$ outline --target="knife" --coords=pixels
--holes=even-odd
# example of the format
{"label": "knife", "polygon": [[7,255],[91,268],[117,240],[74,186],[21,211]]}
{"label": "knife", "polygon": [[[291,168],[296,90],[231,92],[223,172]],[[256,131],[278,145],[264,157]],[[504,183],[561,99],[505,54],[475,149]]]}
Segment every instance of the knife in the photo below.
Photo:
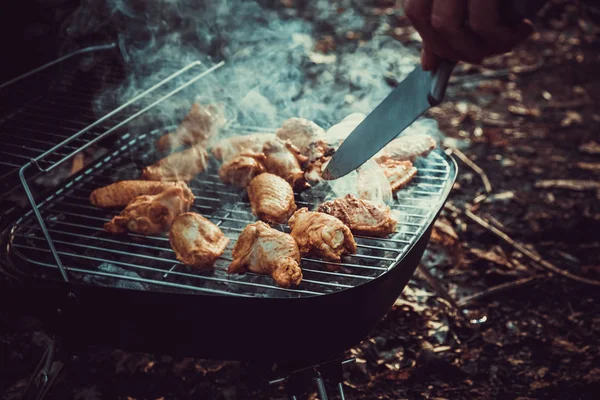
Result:
{"label": "knife", "polygon": [[[438,105],[443,101],[450,77],[457,63],[449,60],[442,60],[435,72],[424,71],[419,65],[355,128],[339,147],[328,164],[322,175],[325,180],[334,180],[344,176],[358,168],[376,154],[390,142],[401,134],[417,119],[430,108]],[[501,17],[506,26],[535,15],[548,0],[511,0],[503,3]]]}

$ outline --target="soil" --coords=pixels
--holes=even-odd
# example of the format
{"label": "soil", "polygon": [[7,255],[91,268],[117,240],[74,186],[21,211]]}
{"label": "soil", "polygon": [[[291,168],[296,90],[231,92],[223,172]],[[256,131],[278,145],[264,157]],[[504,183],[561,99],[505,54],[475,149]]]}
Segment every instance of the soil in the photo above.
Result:
{"label": "soil", "polygon": [[[563,272],[600,281],[600,150],[600,55],[599,28],[577,2],[553,1],[541,12],[536,34],[511,53],[486,60],[482,66],[460,65],[447,96],[447,103],[429,111],[447,137],[444,145],[455,153],[460,172],[447,207],[440,218],[422,264],[442,284],[476,324],[466,321],[448,299],[436,292],[422,275],[416,274],[394,307],[367,339],[346,353],[356,361],[344,366],[345,399],[543,398],[596,399],[600,384],[599,311],[598,288],[548,270],[475,221],[479,217]],[[47,396],[52,399],[237,399],[286,398],[281,386],[268,387],[258,370],[247,364],[129,353],[118,350],[94,349],[73,359]],[[19,398],[49,339],[37,322],[25,316],[10,317],[0,309],[0,390],[6,400]],[[407,46],[420,46],[397,1],[354,2],[375,23],[388,22],[388,33]],[[364,31],[332,36],[325,25],[316,51],[329,52],[344,40],[363,40],[369,36],[369,23]],[[291,0],[272,5],[283,10],[307,7],[305,2]],[[468,297],[502,284],[504,289],[468,301]],[[491,189],[487,196],[482,175],[472,168],[474,163],[488,177]],[[310,19],[309,10],[297,13]],[[463,153],[470,162],[460,160]]]}

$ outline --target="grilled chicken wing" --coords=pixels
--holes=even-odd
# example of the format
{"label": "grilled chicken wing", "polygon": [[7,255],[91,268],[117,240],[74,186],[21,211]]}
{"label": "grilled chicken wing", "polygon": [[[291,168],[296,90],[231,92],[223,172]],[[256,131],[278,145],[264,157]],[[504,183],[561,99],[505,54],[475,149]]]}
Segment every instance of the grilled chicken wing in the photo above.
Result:
{"label": "grilled chicken wing", "polygon": [[320,182],[322,179],[322,174],[327,164],[332,157],[335,151],[335,149],[323,140],[319,140],[308,145],[308,160],[304,168],[305,172],[304,176],[307,182]]}
{"label": "grilled chicken wing", "polygon": [[142,175],[143,179],[155,181],[168,181],[179,180],[188,182],[193,179],[196,175],[202,172],[206,169],[208,161],[208,153],[202,146],[194,146],[181,152],[173,153],[154,164],[143,169]]}
{"label": "grilled chicken wing", "polygon": [[186,190],[180,187],[172,187],[156,195],[145,195],[137,197],[121,212],[119,216],[115,216],[112,220],[103,226],[108,232],[115,233],[124,233],[128,231],[145,235],[149,235],[158,234],[169,229],[174,219],[180,214],[188,211],[194,200],[194,196],[189,189]]}
{"label": "grilled chicken wing", "polygon": [[306,208],[301,208],[289,219],[288,224],[291,229],[290,234],[297,242],[302,255],[314,255],[330,261],[339,262],[342,254],[351,254],[356,253],[356,244],[353,236],[350,230],[342,221],[331,215],[319,212],[311,212]]}
{"label": "grilled chicken wing", "polygon": [[169,239],[171,246],[175,253],[177,259],[184,264],[200,268],[211,268],[216,260],[224,253],[225,249],[229,242],[229,238],[225,236],[219,227],[199,214],[191,212],[187,212],[177,216],[173,222],[169,231]]}
{"label": "grilled chicken wing", "polygon": [[243,151],[252,151],[258,153],[262,151],[264,145],[267,141],[275,139],[275,134],[265,133],[259,133],[257,134],[252,134],[240,136],[236,136],[219,140],[211,149],[211,153],[219,160],[227,161],[229,160]]}
{"label": "grilled chicken wing", "polygon": [[290,216],[296,211],[297,207],[294,200],[294,196],[292,188],[284,179],[276,175],[269,173],[263,173],[252,179],[247,189],[251,207],[253,214],[263,221],[270,223],[286,223]]}
{"label": "grilled chicken wing", "polygon": [[299,285],[302,279],[302,271],[300,267],[300,253],[297,243],[290,235],[272,228],[262,221],[257,222],[247,225],[240,235],[232,251],[233,260],[228,269],[228,273],[243,273],[248,271],[260,274],[271,275],[277,285],[287,288]]}
{"label": "grilled chicken wing", "polygon": [[379,152],[375,156],[375,160],[379,162],[391,159],[398,161],[413,161],[420,156],[425,156],[436,147],[436,142],[431,136],[424,134],[416,134],[412,135],[404,135],[392,141]]}
{"label": "grilled chicken wing", "polygon": [[379,237],[384,237],[396,231],[397,222],[391,215],[390,208],[380,204],[356,198],[355,196],[349,194],[342,198],[323,203],[318,207],[318,211],[334,216],[347,225],[354,234],[359,235]]}
{"label": "grilled chicken wing", "polygon": [[325,132],[323,129],[313,122],[303,118],[290,118],[283,123],[281,127],[277,130],[276,135],[281,141],[289,141],[296,147],[297,147],[302,154],[307,155],[308,153],[308,145],[321,139],[325,136]]}
{"label": "grilled chicken wing", "polygon": [[255,153],[251,151],[244,151],[234,157],[229,161],[222,165],[219,171],[219,176],[222,182],[230,184],[240,188],[246,188],[254,177],[262,173],[266,170],[263,164],[265,157],[263,153]]}
{"label": "grilled chicken wing", "polygon": [[90,202],[95,206],[105,208],[121,207],[125,206],[135,198],[142,195],[155,195],[169,188],[176,187],[180,187],[185,190],[190,190],[184,181],[161,182],[138,180],[125,180],[108,185],[94,190],[90,195]]}
{"label": "grilled chicken wing", "polygon": [[264,143],[263,152],[266,158],[264,164],[268,172],[279,176],[286,180],[293,188],[300,190],[306,188],[307,184],[304,177],[304,173],[301,164],[307,161],[307,157],[303,156],[294,145],[289,142],[283,142],[279,140],[275,140]]}
{"label": "grilled chicken wing", "polygon": [[385,176],[387,177],[393,193],[395,192],[408,184],[416,174],[417,170],[410,161],[399,161],[392,159],[388,159],[379,163],[384,172]]}
{"label": "grilled chicken wing", "polygon": [[210,140],[225,123],[225,118],[222,108],[216,105],[201,105],[194,102],[190,111],[178,127],[176,131],[163,136],[157,140],[156,145],[159,151],[175,150],[184,145],[198,145],[202,147],[206,147]]}

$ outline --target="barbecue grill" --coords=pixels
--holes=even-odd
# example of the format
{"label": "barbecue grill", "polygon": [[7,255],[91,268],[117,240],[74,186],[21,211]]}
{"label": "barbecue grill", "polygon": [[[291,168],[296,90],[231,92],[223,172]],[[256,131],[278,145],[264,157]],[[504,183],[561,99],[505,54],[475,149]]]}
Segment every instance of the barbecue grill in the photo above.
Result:
{"label": "barbecue grill", "polygon": [[[288,362],[300,365],[313,365],[339,358],[347,349],[361,341],[385,315],[413,275],[428,242],[434,221],[440,212],[457,175],[454,160],[438,149],[415,162],[419,172],[408,188],[400,191],[391,208],[399,213],[398,232],[387,238],[356,237],[358,253],[344,257],[336,272],[324,266],[332,263],[309,257],[301,259],[304,278],[298,288],[279,288],[270,277],[256,274],[228,275],[226,271],[236,239],[246,225],[255,221],[244,193],[220,182],[215,161],[189,185],[197,199],[192,209],[216,223],[231,240],[224,255],[216,262],[214,271],[199,271],[177,262],[165,235],[147,237],[134,234],[116,236],[104,231],[103,224],[119,212],[96,208],[89,203],[89,194],[96,188],[124,179],[139,179],[141,169],[160,158],[153,148],[157,138],[174,128],[175,118],[168,125],[152,116],[163,103],[180,97],[182,113],[188,110],[194,95],[224,64],[207,65],[200,62],[173,67],[169,75],[155,77],[146,88],[122,104],[104,103],[105,116],[98,118],[92,110],[95,89],[120,81],[124,74],[113,61],[118,59],[118,49],[113,44],[81,50],[0,86],[0,96],[4,97],[0,127],[3,144],[1,179],[7,187],[19,182],[28,205],[6,204],[3,220],[2,272],[12,281],[3,295],[18,309],[39,317],[70,352],[94,343],[132,350],[222,359]],[[70,166],[75,155],[94,149],[100,156],[79,171],[48,184],[44,178]],[[312,209],[334,195],[326,183],[296,195],[297,206]],[[251,127],[234,120],[225,129],[226,135],[274,131],[274,127]],[[51,83],[32,96],[31,88],[50,78]],[[90,65],[81,78],[81,65]],[[13,92],[22,96],[14,102]],[[286,226],[275,226],[286,232]]]}

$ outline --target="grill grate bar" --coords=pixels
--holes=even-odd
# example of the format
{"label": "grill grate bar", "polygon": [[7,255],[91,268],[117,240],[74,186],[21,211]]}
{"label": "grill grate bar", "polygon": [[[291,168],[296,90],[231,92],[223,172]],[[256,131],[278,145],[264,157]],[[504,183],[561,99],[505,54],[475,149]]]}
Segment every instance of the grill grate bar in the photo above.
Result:
{"label": "grill grate bar", "polygon": [[[272,290],[289,291],[313,294],[320,294],[322,293],[305,290],[295,290],[289,289],[247,281],[240,281],[216,278],[194,274],[185,273],[177,271],[173,271],[168,274],[176,276],[182,276],[221,283],[242,285],[262,288],[266,288]],[[102,258],[94,257],[71,253],[63,251],[58,251],[59,255],[69,257],[101,262],[108,262],[113,264],[120,265],[147,271],[163,273],[167,271],[163,269],[155,268],[114,260],[106,260]],[[50,253],[50,250],[37,248],[32,246],[18,244],[14,247]],[[248,273],[248,275],[254,275],[256,274]],[[40,240],[44,240],[43,238],[39,238]],[[222,292],[226,294],[230,292]],[[174,261],[168,260],[172,263]],[[82,271],[89,272],[84,270]]]}
{"label": "grill grate bar", "polygon": [[[100,217],[60,210],[52,210],[62,215],[67,215],[77,217],[83,219],[88,219],[100,221],[103,223],[110,221],[112,218],[104,217]],[[377,257],[361,254],[355,254],[348,256],[352,258],[365,259],[370,259],[384,261],[394,261],[394,258],[381,257]],[[223,217],[215,217],[213,218],[219,220],[217,224],[220,225],[225,221],[240,222],[245,224],[253,222],[255,220],[244,220],[232,218],[225,216]],[[224,230],[240,232],[242,229],[240,228],[220,227]],[[354,264],[339,264],[340,265],[357,267],[358,268],[365,268],[362,266],[358,266]],[[338,265],[339,263],[327,262],[326,264]],[[172,252],[171,248],[164,248],[163,250]],[[307,260],[316,261],[311,259],[305,258]],[[144,258],[146,256],[140,255],[140,257]],[[101,238],[97,238],[97,240],[102,240]],[[157,236],[149,236],[153,238]]]}

